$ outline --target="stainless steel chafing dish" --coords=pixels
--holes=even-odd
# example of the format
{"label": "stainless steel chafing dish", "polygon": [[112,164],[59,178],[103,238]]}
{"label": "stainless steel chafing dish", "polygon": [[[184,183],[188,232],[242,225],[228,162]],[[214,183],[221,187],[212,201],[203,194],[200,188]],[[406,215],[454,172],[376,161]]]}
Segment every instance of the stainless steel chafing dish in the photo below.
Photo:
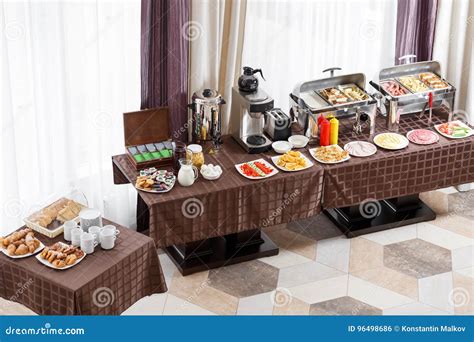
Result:
{"label": "stainless steel chafing dish", "polygon": [[[318,127],[317,122],[318,116],[322,113],[326,116],[330,114],[337,118],[354,117],[359,130],[366,128],[371,135],[375,133],[375,117],[377,109],[377,101],[369,94],[365,91],[366,79],[363,73],[334,76],[334,70],[342,70],[339,68],[329,68],[322,72],[330,72],[330,77],[301,83],[295,86],[293,92],[289,95],[290,99],[290,114],[294,120],[304,129],[304,133],[313,143],[318,137]],[[327,89],[338,89],[348,100],[346,101],[335,92],[328,97]],[[345,93],[347,87],[353,87],[358,93],[354,96],[350,96],[351,92]],[[360,122],[365,118],[366,122]]]}
{"label": "stainless steel chafing dish", "polygon": [[[390,130],[398,130],[400,115],[420,112],[423,113],[428,106],[430,93],[432,94],[432,107],[434,108],[443,106],[447,108],[450,114],[449,119],[451,121],[456,89],[452,85],[440,76],[440,64],[436,61],[427,61],[423,62],[408,63],[380,70],[378,82],[372,81],[369,83],[379,92],[373,95],[379,100],[381,114],[387,117],[387,128]],[[419,74],[430,73],[437,75],[438,81],[437,88],[431,87],[425,83],[426,89],[418,91],[406,86],[402,81],[404,77],[411,76],[421,81]],[[405,90],[406,94],[396,96],[390,93],[384,86],[388,82],[393,82]],[[401,56],[399,60],[408,62],[416,58],[416,55]]]}

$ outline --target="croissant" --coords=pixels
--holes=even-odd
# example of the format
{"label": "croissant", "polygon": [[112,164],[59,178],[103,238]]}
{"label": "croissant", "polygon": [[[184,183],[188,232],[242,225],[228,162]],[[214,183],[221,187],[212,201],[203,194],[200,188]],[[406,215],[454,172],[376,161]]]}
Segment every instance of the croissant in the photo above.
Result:
{"label": "croissant", "polygon": [[15,252],[17,248],[15,245],[12,244],[8,246],[7,249],[7,253],[10,255],[15,255]]}
{"label": "croissant", "polygon": [[24,244],[22,244],[16,248],[15,255],[24,255],[28,253],[29,251],[28,247]]}
{"label": "croissant", "polygon": [[48,261],[51,263],[55,260],[58,254],[58,252],[54,251],[52,251],[50,256],[48,257]]}
{"label": "croissant", "polygon": [[77,260],[78,259],[76,255],[74,254],[69,255],[66,259],[66,263],[67,265],[71,265],[75,263]]}
{"label": "croissant", "polygon": [[47,247],[45,247],[41,253],[40,256],[44,259],[46,259],[47,254],[49,253],[49,248]]}
{"label": "croissant", "polygon": [[52,263],[52,264],[58,268],[62,268],[66,266],[66,262],[63,260],[58,259],[56,260]]}

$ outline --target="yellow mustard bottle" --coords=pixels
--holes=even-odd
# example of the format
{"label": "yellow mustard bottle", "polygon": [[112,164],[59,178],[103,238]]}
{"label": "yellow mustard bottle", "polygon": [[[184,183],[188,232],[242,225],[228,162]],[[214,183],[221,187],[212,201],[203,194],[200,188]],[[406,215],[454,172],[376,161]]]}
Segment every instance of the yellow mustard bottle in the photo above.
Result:
{"label": "yellow mustard bottle", "polygon": [[339,121],[338,122],[337,118],[333,117],[330,121],[330,144],[333,145],[337,145],[338,143],[338,139]]}

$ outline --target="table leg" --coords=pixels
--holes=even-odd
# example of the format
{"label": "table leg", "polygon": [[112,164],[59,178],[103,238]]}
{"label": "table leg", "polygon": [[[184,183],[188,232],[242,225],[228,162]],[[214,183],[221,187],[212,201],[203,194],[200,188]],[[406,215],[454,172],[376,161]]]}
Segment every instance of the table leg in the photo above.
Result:
{"label": "table leg", "polygon": [[189,243],[182,245],[175,245],[166,247],[165,251],[180,271],[184,276],[198,272],[260,258],[270,256],[277,255],[279,251],[278,247],[270,240],[266,234],[259,229],[254,229],[248,231]]}
{"label": "table leg", "polygon": [[385,230],[426,221],[434,220],[436,216],[435,212],[419,199],[419,194],[406,196],[390,199],[370,202],[370,211],[364,203],[354,206],[324,210],[324,212],[346,236],[350,238],[366,234]]}
{"label": "table leg", "polygon": [[137,231],[142,233],[148,230],[149,228],[149,211],[148,207],[141,197],[139,193],[137,195],[137,204],[136,215],[137,227]]}

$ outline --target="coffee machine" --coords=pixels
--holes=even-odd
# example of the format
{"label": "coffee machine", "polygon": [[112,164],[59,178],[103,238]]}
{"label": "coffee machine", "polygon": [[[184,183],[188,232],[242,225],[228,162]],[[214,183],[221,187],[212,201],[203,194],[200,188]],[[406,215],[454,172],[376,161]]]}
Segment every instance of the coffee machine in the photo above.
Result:
{"label": "coffee machine", "polygon": [[231,132],[234,139],[249,153],[260,153],[268,151],[271,147],[272,141],[264,134],[265,124],[265,117],[274,107],[274,100],[267,94],[263,90],[259,88],[252,92],[241,91],[238,87],[232,87],[232,94],[231,119]]}

